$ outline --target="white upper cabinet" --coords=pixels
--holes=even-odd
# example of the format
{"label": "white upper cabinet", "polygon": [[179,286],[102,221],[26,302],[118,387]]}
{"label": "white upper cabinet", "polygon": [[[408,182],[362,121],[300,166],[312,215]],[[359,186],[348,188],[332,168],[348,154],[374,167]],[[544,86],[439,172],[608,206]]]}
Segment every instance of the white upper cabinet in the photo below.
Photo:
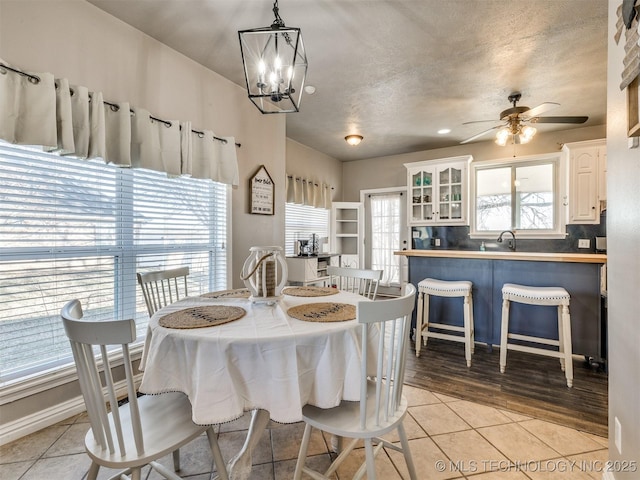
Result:
{"label": "white upper cabinet", "polygon": [[435,225],[468,225],[468,165],[471,160],[471,155],[446,159],[403,164],[407,168],[408,198],[407,210],[408,214],[408,224],[412,226]]}
{"label": "white upper cabinet", "polygon": [[605,207],[606,197],[606,140],[589,141],[566,144],[562,148],[568,157],[569,179],[568,204],[568,218],[567,223],[574,224],[599,224],[601,210]]}

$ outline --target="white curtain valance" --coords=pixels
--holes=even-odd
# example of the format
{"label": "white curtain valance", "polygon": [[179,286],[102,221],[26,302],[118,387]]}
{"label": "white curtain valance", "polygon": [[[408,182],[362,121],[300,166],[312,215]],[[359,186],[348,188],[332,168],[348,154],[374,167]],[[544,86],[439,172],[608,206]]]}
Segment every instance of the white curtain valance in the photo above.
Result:
{"label": "white curtain valance", "polygon": [[55,79],[51,73],[24,73],[0,59],[0,139],[15,144],[42,146],[44,150],[84,158],[100,158],[109,163],[124,167],[142,168],[164,172],[171,176],[187,175],[196,178],[207,178],[218,182],[238,186],[239,180],[235,139],[231,137],[218,137],[211,131],[193,131],[190,122],[171,121],[156,119],[146,109],[130,106],[128,102],[114,103],[105,101],[101,92],[90,92],[87,87],[70,85],[68,79]]}
{"label": "white curtain valance", "polygon": [[177,120],[164,123],[158,122],[152,119],[151,115],[147,110],[140,108],[133,108],[133,114],[131,118],[132,134],[131,151],[132,167],[166,172],[170,176],[178,176],[182,174],[181,163],[174,160],[182,158],[181,147],[181,135],[180,124]]}
{"label": "white curtain valance", "polygon": [[288,174],[286,184],[286,203],[292,203],[301,204],[318,208],[330,209],[332,204],[332,195],[333,187],[327,184]]}
{"label": "white curtain valance", "polygon": [[[56,98],[54,76],[48,73],[37,73],[40,82],[35,83],[31,78],[15,74],[8,70],[0,68],[0,138],[15,144],[40,145],[51,148],[57,148],[56,113]],[[1,59],[0,63],[6,64]]]}
{"label": "white curtain valance", "polygon": [[66,154],[73,153],[75,149],[73,122],[73,108],[71,94],[71,88],[67,79],[60,79],[56,81],[56,111],[61,113],[56,115],[57,139],[57,147],[53,149],[49,148],[48,151],[55,151],[61,154]]}

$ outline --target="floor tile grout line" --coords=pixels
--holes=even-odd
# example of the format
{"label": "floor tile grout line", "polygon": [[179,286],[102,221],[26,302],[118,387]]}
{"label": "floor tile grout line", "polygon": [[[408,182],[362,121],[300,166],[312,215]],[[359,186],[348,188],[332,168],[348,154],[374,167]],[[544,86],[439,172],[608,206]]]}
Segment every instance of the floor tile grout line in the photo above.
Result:
{"label": "floor tile grout line", "polygon": [[[507,422],[477,427],[472,426],[465,418],[451,407],[450,404],[464,400],[447,395],[452,401],[444,401],[436,396],[437,401],[430,403],[418,403],[410,407],[419,407],[433,405],[446,405],[448,410],[470,428],[460,431],[474,431],[480,435],[495,449],[512,463],[514,462],[491,442],[478,431],[479,428],[486,428],[503,425],[516,424],[530,435],[537,439],[548,448],[559,455],[550,459],[543,459],[540,461],[563,459],[569,461],[570,456],[586,455],[603,450],[607,450],[607,446],[598,442],[595,438],[605,438],[600,435],[595,434],[545,420],[539,418],[523,415],[517,412],[511,412],[510,410],[477,403],[478,406],[484,406],[495,410],[502,413],[502,410],[526,417],[517,420],[507,416],[508,420]],[[578,433],[584,438],[593,441],[598,446],[588,450],[565,455],[560,453],[537,434],[526,429],[521,423],[536,420],[565,428]],[[81,415],[79,415],[73,422],[59,425],[65,427],[61,433],[50,443],[36,459],[30,460],[30,466],[19,476],[24,479],[38,461],[68,456],[73,453],[44,457],[61,440],[64,435],[68,433],[72,426],[86,422],[80,422]],[[409,416],[413,419],[419,430],[424,435],[417,438],[429,438],[435,445],[444,458],[450,458],[433,438],[444,435],[448,432],[444,432],[440,434],[430,435],[422,424],[421,425],[409,410]],[[269,434],[270,461],[262,464],[270,464],[273,478],[276,479],[276,464],[280,462],[275,462],[275,446],[273,442],[274,438],[272,429],[270,429]],[[323,436],[322,440],[324,445],[325,451],[322,455],[330,454],[330,448],[327,439]],[[385,448],[385,453],[387,457],[392,463],[393,466],[400,474],[399,467],[391,458],[388,451]],[[422,387],[412,386],[413,388],[435,394]],[[462,474],[464,478],[472,478],[477,474]],[[147,470],[145,477],[148,480],[151,475],[151,470]],[[211,464],[209,472],[209,476],[213,475],[213,464]],[[241,431],[246,432],[246,429],[239,428],[233,431]],[[86,478],[86,471],[82,478]],[[525,472],[521,472],[526,476],[529,477]],[[470,403],[475,403],[468,400],[465,400]],[[72,455],[81,454],[77,452]]]}
{"label": "floor tile grout line", "polygon": [[[65,430],[45,449],[43,451],[36,459],[32,460],[29,466],[18,479],[19,480],[25,477],[25,476],[35,465],[39,461],[43,459],[46,452],[53,447],[70,428],[72,424],[67,424]],[[52,425],[52,427],[56,425]],[[46,427],[49,428],[51,427]]]}
{"label": "floor tile grout line", "polygon": [[[511,423],[518,425],[528,434],[532,435],[544,445],[557,454],[558,456],[550,458],[541,459],[536,462],[559,460],[564,460],[569,461],[568,456],[559,452],[541,438],[528,430],[526,428],[519,424],[526,421],[530,421],[531,419],[515,421],[514,420],[501,424],[489,426],[477,427],[480,428],[490,428],[494,426],[506,425]],[[488,438],[478,431],[476,427],[471,427],[471,429],[481,436],[484,440],[509,461],[510,465],[516,465],[518,461],[511,458],[497,446],[492,443],[489,438]],[[459,432],[449,432],[436,435],[428,435],[444,454],[444,455],[451,460],[450,456],[445,453],[433,437],[440,435],[445,435]],[[571,455],[578,455],[588,453],[589,452],[581,452]],[[531,478],[524,472],[520,472],[529,478]],[[594,452],[602,449],[588,451],[590,452]],[[578,432],[580,431],[576,429],[570,429]],[[466,473],[463,477],[467,478]],[[468,477],[471,478],[474,474]],[[479,475],[482,472],[478,472]]]}
{"label": "floor tile grout line", "polygon": [[[533,420],[551,424],[563,428],[570,429],[576,432],[581,436],[588,440],[590,440],[596,444],[595,440],[590,439],[586,436],[584,432],[583,432],[578,429],[572,429],[569,427],[551,422],[539,419],[533,419]],[[525,430],[557,452],[557,450],[547,443],[538,435],[534,432],[532,432],[525,427],[521,425]],[[575,455],[587,452],[578,452],[570,455]],[[523,423],[527,421],[518,422],[518,423]],[[557,453],[561,454],[560,452]],[[597,450],[592,450],[595,451]]]}
{"label": "floor tile grout line", "polygon": [[[423,426],[412,416],[416,422],[441,453],[446,458],[452,463],[456,463],[443,449],[438,442],[435,441],[434,437],[441,435],[448,435],[455,433],[466,431],[474,431],[484,439],[490,445],[512,464],[513,462],[510,458],[477,431],[477,429],[469,424],[466,420],[447,404],[455,402],[444,402],[440,401],[440,403],[447,406],[452,413],[462,420],[470,428],[452,432],[445,432],[433,435],[429,434]],[[504,425],[512,423],[519,423],[507,417],[510,421],[499,425]],[[469,478],[464,473],[462,478]],[[494,409],[500,411],[495,407],[488,407]],[[459,402],[464,400],[458,399]],[[491,473],[486,471],[483,473]],[[411,412],[409,412],[410,416]]]}

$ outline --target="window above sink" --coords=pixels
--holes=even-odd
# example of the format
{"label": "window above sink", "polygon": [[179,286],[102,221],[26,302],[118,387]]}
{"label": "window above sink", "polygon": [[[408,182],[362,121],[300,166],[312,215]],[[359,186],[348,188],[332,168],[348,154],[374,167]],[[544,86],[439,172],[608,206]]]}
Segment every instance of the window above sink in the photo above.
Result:
{"label": "window above sink", "polygon": [[495,239],[503,230],[514,230],[519,238],[564,238],[567,233],[562,200],[565,196],[565,168],[562,155],[558,153],[540,155],[491,161],[475,162],[471,163],[470,228],[470,238],[486,238]]}

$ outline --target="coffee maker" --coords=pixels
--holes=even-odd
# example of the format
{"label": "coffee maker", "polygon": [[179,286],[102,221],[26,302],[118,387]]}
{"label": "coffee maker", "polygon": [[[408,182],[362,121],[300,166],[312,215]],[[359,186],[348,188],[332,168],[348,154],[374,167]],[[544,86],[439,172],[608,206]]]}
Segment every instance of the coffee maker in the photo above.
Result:
{"label": "coffee maker", "polygon": [[309,241],[307,240],[296,240],[294,244],[294,254],[298,256],[302,256],[309,255]]}
{"label": "coffee maker", "polygon": [[294,243],[294,254],[298,256],[314,256],[318,254],[319,250],[319,238],[317,234],[312,234],[309,239],[301,240],[296,240]]}

